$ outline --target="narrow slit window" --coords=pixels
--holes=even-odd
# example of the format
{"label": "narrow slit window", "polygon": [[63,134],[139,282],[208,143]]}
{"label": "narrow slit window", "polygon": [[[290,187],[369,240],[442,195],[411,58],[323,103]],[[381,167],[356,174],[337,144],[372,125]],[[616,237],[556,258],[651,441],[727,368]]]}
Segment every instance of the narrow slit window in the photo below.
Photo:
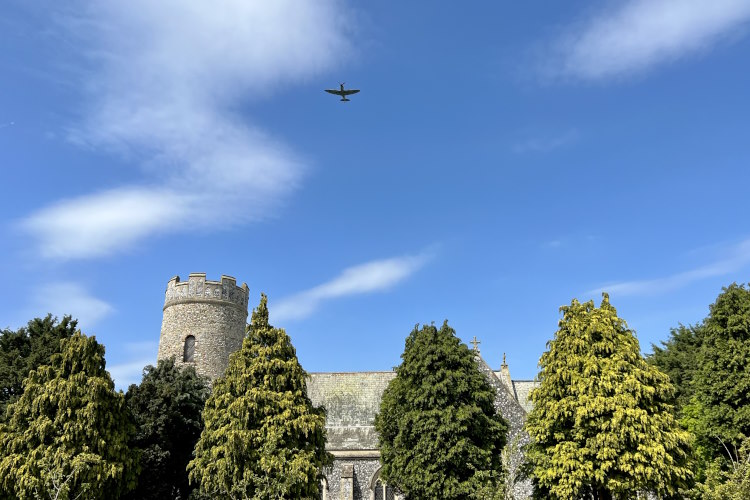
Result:
{"label": "narrow slit window", "polygon": [[194,362],[195,344],[195,337],[191,335],[186,337],[184,347],[183,362]]}

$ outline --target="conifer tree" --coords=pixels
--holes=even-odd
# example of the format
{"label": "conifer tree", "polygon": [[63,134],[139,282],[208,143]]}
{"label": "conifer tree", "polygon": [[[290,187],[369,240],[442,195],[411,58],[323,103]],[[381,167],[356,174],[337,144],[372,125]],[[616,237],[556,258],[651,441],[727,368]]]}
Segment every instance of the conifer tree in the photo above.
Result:
{"label": "conifer tree", "polygon": [[25,381],[23,395],[9,407],[10,420],[0,429],[0,487],[10,496],[19,498],[92,499],[117,499],[124,491],[133,487],[137,473],[137,454],[127,446],[134,433],[134,428],[126,408],[123,394],[115,392],[113,382],[105,369],[104,348],[94,339],[78,332],[70,338],[62,341],[60,352],[52,357],[50,365],[43,365],[31,371]]}
{"label": "conifer tree", "polygon": [[669,376],[671,381],[675,388],[676,414],[681,417],[683,408],[688,404],[694,393],[694,386],[693,381],[696,372],[700,366],[699,357],[702,343],[703,333],[702,325],[693,325],[689,326],[679,325],[680,326],[671,330],[669,339],[660,346],[652,344],[653,354],[648,357],[647,361]]}
{"label": "conifer tree", "polygon": [[725,288],[710,307],[710,313],[702,325],[702,344],[700,352],[700,366],[694,376],[695,396],[688,405],[693,417],[692,425],[701,443],[712,451],[714,457],[725,457],[725,445],[732,453],[732,459],[738,459],[734,450],[739,449],[746,438],[750,438],[750,292],[744,285],[733,284]]}
{"label": "conifer tree", "polygon": [[379,436],[379,445],[383,467],[380,473],[388,483],[402,491],[411,499],[441,499],[445,500],[483,498],[502,489],[502,451],[506,442],[507,424],[494,408],[495,392],[478,368],[473,352],[455,336],[455,332],[445,321],[440,330],[433,325],[416,326],[406,340],[401,364],[396,369],[397,374],[384,392],[375,423]]}
{"label": "conifer tree", "polygon": [[52,355],[60,351],[60,340],[71,337],[76,331],[77,321],[66,315],[61,321],[49,314],[44,318],[35,318],[29,321],[26,326],[15,331],[7,329],[0,331],[0,422],[5,419],[7,405],[17,400],[21,396],[23,380],[28,376],[30,371],[40,366],[49,364]]}
{"label": "conifer tree", "polygon": [[253,311],[247,335],[240,350],[231,355],[225,375],[214,382],[212,394],[207,401],[203,415],[205,427],[195,448],[195,457],[188,466],[190,481],[199,483],[201,492],[215,498],[250,499],[319,499],[319,485],[322,478],[322,468],[332,462],[332,456],[325,451],[325,409],[313,407],[306,390],[306,374],[299,364],[294,347],[284,330],[269,325],[266,295],[262,295],[259,306]]}
{"label": "conifer tree", "polygon": [[691,472],[687,465],[691,435],[679,428],[673,414],[674,389],[667,376],[646,362],[641,355],[638,341],[610,303],[605,293],[599,309],[590,301],[582,304],[575,300],[568,306],[563,306],[559,328],[540,361],[539,386],[529,395],[534,404],[525,424],[533,442],[527,447],[528,470],[535,484],[535,494],[538,498],[561,499],[592,498],[596,500],[633,498],[637,492],[652,492],[660,496],[674,495],[691,481]]}
{"label": "conifer tree", "polygon": [[141,451],[141,471],[136,489],[126,496],[135,500],[159,500],[173,498],[187,499],[192,489],[189,484],[186,468],[203,427],[201,414],[209,393],[208,380],[198,375],[192,366],[178,367],[173,358],[159,361],[156,367],[150,365],[145,367],[140,385],[131,384],[125,396],[126,402],[134,418],[137,431],[133,445]]}

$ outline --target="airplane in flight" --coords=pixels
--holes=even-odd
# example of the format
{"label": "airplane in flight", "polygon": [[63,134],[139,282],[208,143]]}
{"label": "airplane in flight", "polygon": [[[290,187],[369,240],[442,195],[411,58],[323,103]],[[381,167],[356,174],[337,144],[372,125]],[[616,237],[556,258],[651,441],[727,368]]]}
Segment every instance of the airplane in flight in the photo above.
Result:
{"label": "airplane in flight", "polygon": [[340,83],[340,90],[332,89],[325,89],[326,92],[336,95],[341,96],[341,101],[347,101],[345,102],[351,101],[346,96],[358,93],[361,90],[357,89],[347,89],[349,90],[344,89],[345,83]]}

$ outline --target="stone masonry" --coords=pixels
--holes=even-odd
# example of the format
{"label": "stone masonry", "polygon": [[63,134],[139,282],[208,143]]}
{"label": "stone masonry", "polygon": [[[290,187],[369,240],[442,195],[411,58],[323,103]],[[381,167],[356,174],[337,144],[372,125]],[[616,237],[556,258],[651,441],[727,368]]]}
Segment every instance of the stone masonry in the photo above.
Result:
{"label": "stone masonry", "polygon": [[[240,348],[245,335],[245,329],[248,313],[248,285],[237,286],[235,278],[223,275],[220,281],[207,281],[205,273],[194,273],[189,275],[188,281],[181,282],[179,276],[173,277],[167,285],[158,355],[158,360],[174,357],[178,365],[193,364],[199,374],[207,376],[212,380],[222,375],[227,368],[229,355]],[[185,359],[186,343],[192,335],[194,344],[193,362]]]}
{"label": "stone masonry", "polygon": [[[324,406],[327,411],[326,426],[327,436],[326,449],[334,455],[334,464],[325,470],[321,490],[321,500],[374,500],[378,498],[402,500],[402,496],[379,480],[380,471],[378,437],[374,427],[374,419],[379,409],[383,392],[395,375],[394,371],[384,372],[310,373],[307,382],[307,393],[315,406]],[[213,381],[224,374],[230,355],[241,347],[244,338],[248,311],[248,288],[246,284],[238,287],[233,277],[222,276],[220,281],[207,281],[205,273],[193,273],[185,283],[177,275],[167,283],[158,359],[164,359],[174,356],[177,364],[190,364]],[[518,477],[518,467],[522,458],[521,449],[529,440],[522,426],[529,408],[528,393],[537,383],[533,381],[512,381],[504,359],[500,371],[494,372],[481,357],[475,343],[475,353],[478,366],[496,391],[495,408],[509,423],[508,447],[504,455],[504,462],[510,473],[514,499],[526,499],[531,495],[531,483]]]}

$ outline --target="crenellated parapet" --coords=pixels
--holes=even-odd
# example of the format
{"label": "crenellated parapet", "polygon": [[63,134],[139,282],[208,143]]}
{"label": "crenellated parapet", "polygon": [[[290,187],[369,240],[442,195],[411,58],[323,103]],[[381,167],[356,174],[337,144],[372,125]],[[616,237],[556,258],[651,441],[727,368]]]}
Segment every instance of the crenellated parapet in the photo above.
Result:
{"label": "crenellated parapet", "polygon": [[235,278],[222,275],[220,282],[206,280],[206,273],[191,273],[186,281],[181,281],[178,275],[168,281],[165,298],[159,348],[158,359],[174,358],[178,365],[193,366],[199,374],[205,375],[214,380],[223,374],[228,364],[229,356],[240,348],[245,337],[249,290],[247,284],[237,285]]}
{"label": "crenellated parapet", "polygon": [[191,273],[186,281],[180,281],[180,277],[176,276],[169,280],[166,291],[164,309],[173,304],[212,301],[231,303],[247,311],[248,304],[249,290],[246,282],[237,287],[236,279],[230,276],[222,275],[220,281],[206,280],[206,273]]}

